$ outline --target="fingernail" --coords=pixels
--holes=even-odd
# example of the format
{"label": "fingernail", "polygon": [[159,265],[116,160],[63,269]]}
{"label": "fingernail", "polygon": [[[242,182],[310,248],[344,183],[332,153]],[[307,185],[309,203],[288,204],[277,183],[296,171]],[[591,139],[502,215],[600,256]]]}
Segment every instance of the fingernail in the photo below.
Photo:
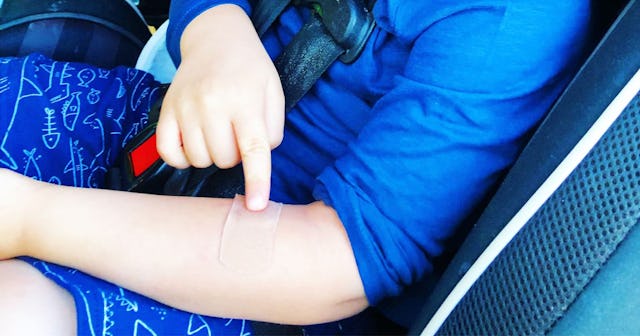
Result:
{"label": "fingernail", "polygon": [[265,209],[267,205],[268,199],[262,195],[255,195],[255,194],[248,197],[247,198],[247,208],[252,211],[260,211]]}

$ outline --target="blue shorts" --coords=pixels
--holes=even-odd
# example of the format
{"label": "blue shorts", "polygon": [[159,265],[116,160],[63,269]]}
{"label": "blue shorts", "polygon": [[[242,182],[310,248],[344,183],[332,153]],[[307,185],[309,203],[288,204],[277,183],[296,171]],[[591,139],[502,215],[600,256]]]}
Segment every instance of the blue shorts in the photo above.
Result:
{"label": "blue shorts", "polygon": [[[98,188],[103,186],[106,171],[117,159],[124,145],[147,123],[150,106],[154,102],[159,85],[150,75],[138,70],[122,67],[106,70],[83,64],[53,61],[41,55],[34,54],[23,58],[0,58],[0,167],[10,169],[35,179],[52,183],[79,187]],[[248,321],[203,316],[174,309],[155,301],[76,270],[30,258],[22,258],[72,294],[76,302],[78,335],[250,335]]]}

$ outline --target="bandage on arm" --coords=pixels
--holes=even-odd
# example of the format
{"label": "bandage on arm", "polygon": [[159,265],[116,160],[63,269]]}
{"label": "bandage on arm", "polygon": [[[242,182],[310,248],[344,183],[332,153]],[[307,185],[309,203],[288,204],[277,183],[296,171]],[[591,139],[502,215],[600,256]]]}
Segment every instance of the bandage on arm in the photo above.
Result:
{"label": "bandage on arm", "polygon": [[[262,247],[242,256],[233,255],[239,246],[256,247],[243,233],[248,227],[232,225],[223,238],[229,214],[238,216],[230,199],[175,197],[62,187],[40,183],[36,199],[51,201],[36,212],[29,212],[25,220],[29,227],[25,248],[26,254],[37,258],[70,266],[180,309],[200,314],[292,324],[313,324],[343,318],[364,309],[367,302],[348,237],[335,211],[321,202],[305,205],[282,205],[277,221],[264,226],[275,236],[259,240]],[[265,245],[271,256],[253,259],[258,251],[265,251]],[[73,212],[65,211],[65,204],[82,204]],[[239,236],[239,244],[230,244]],[[229,222],[246,217],[242,214]],[[241,201],[235,205],[245,207]],[[240,272],[250,269],[250,274]]]}
{"label": "bandage on arm", "polygon": [[245,206],[244,196],[236,195],[233,201],[228,215],[225,222],[220,244],[219,260],[222,265],[233,271],[248,274],[260,272],[268,268],[272,260],[275,236],[283,204],[270,201],[265,209],[261,211],[249,211]]}

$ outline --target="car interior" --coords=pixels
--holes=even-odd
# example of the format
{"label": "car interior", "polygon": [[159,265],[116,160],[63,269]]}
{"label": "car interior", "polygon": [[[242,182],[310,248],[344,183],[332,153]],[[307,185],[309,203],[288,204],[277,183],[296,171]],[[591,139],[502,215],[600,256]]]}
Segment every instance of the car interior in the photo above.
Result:
{"label": "car interior", "polygon": [[[589,334],[606,335],[637,334],[640,329],[640,291],[634,280],[640,278],[640,264],[634,262],[640,243],[640,234],[635,226],[640,218],[640,50],[640,3],[634,0],[591,0],[596,16],[592,36],[592,52],[534,133],[522,153],[483,208],[478,211],[474,224],[458,233],[459,247],[449,256],[446,269],[407,290],[403,297],[388,300],[366,318],[378,320],[370,334],[450,335]],[[77,6],[78,1],[61,2],[62,10],[52,11],[46,0],[0,0],[0,56],[22,55],[37,51],[54,58],[87,61],[103,66],[145,64],[144,68],[161,76],[166,67],[155,64],[169,60],[158,55],[161,48],[148,42],[153,32],[159,31],[168,16],[169,0],[114,1],[111,8],[98,8],[85,1],[86,14],[71,15],[63,9],[65,5]],[[119,50],[114,59],[99,53],[82,53],[50,45],[43,41],[55,39],[66,35],[79,41],[97,36]],[[298,334],[301,330],[285,326],[257,325],[256,334]],[[91,33],[69,35],[65,29],[77,32],[80,26]],[[221,176],[209,180],[208,185],[224,183]],[[78,21],[74,27],[68,25],[69,18]]]}

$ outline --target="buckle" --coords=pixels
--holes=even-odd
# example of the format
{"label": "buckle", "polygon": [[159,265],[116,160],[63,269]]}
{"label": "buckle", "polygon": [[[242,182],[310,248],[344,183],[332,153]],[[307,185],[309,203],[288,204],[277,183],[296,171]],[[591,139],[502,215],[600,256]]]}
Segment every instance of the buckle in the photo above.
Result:
{"label": "buckle", "polygon": [[168,165],[161,159],[156,149],[156,134],[155,136],[156,122],[147,126],[126,145],[120,158],[119,164],[111,168],[107,174],[107,186],[111,189],[147,193],[162,194],[165,182],[170,178],[176,169]]}
{"label": "buckle", "polygon": [[118,164],[113,167],[107,172],[106,181],[106,185],[109,189],[159,194],[163,194],[163,188],[165,183],[176,169],[168,165],[161,159],[156,148],[156,135],[155,133],[163,98],[169,85],[165,85],[161,87],[159,98],[154,104],[149,112],[149,118],[150,122],[141,132],[134,136],[132,140],[128,142],[118,160]]}
{"label": "buckle", "polygon": [[340,61],[347,64],[354,62],[358,57],[375,26],[375,21],[371,12],[362,0],[298,0],[296,4],[301,4],[312,8],[319,16],[330,34],[339,46],[345,50],[345,53],[340,56]]}

